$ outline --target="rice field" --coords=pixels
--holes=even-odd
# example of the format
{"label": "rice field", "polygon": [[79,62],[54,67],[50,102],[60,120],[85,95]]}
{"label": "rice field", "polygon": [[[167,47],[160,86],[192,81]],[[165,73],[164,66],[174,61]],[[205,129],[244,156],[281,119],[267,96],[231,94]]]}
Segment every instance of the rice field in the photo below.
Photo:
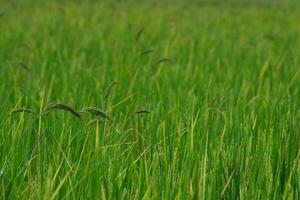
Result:
{"label": "rice field", "polygon": [[0,199],[226,199],[300,199],[300,24],[300,2],[293,0],[282,1],[258,0],[203,1],[199,0],[183,1],[179,0],[77,1],[0,0]]}

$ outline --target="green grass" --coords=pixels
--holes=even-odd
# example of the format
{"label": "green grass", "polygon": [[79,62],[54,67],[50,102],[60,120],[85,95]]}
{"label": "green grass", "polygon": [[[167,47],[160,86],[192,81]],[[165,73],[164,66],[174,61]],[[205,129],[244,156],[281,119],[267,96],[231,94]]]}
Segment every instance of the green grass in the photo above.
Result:
{"label": "green grass", "polygon": [[[300,199],[300,54],[299,26],[300,8],[296,0],[283,3],[276,1],[231,1],[227,3],[193,1],[189,3],[182,1],[123,1],[74,3],[67,1],[63,2],[23,1],[0,2],[0,126],[0,199],[204,199]],[[63,102],[78,110],[88,107],[97,107],[110,116],[114,120],[88,126],[88,122],[94,118],[82,112],[81,119],[64,110],[54,110],[42,116],[19,112],[9,115],[12,110],[25,107],[41,114],[50,103]],[[118,83],[112,87],[109,97],[105,98],[109,85],[114,81]],[[150,110],[150,114],[132,114],[140,110]],[[154,63],[166,57],[170,62]],[[151,53],[141,56],[141,52],[152,49]],[[136,33],[143,29],[138,39]]]}

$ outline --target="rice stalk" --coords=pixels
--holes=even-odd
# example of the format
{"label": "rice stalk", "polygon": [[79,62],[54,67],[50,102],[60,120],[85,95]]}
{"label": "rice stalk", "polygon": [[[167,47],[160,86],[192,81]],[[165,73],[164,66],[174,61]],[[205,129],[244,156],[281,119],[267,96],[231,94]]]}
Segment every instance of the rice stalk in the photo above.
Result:
{"label": "rice stalk", "polygon": [[103,120],[99,117],[90,121],[86,124],[88,126],[99,123],[103,123],[105,121]]}
{"label": "rice stalk", "polygon": [[141,36],[144,31],[144,27],[143,29],[142,27],[136,35],[135,38],[135,42],[137,43]]}
{"label": "rice stalk", "polygon": [[164,63],[169,62],[171,62],[171,59],[167,58],[162,58],[158,60],[154,63],[154,66]]}
{"label": "rice stalk", "polygon": [[10,112],[10,116],[11,115],[18,113],[27,113],[36,115],[38,114],[34,111],[30,109],[24,108],[18,108],[13,110]]}
{"label": "rice stalk", "polygon": [[148,110],[139,110],[137,112],[136,110],[133,114],[135,115],[142,114],[149,114],[152,112]]}
{"label": "rice stalk", "polygon": [[140,57],[144,56],[153,52],[155,50],[153,49],[148,49],[144,51],[140,54]]}
{"label": "rice stalk", "polygon": [[111,117],[106,114],[106,113],[95,107],[87,107],[83,109],[82,112],[86,112],[90,113],[95,116],[102,117],[100,118],[111,120]]}
{"label": "rice stalk", "polygon": [[19,66],[23,69],[27,71],[30,71],[29,66],[28,68],[27,64],[24,64],[26,63],[19,61],[15,61],[17,62],[10,62],[10,64]]}
{"label": "rice stalk", "polygon": [[64,103],[57,103],[53,104],[54,103],[50,104],[46,107],[46,111],[43,113],[42,114],[42,115],[46,114],[52,110],[61,110],[69,112],[75,116],[79,118],[81,118],[80,113],[81,112],[79,112],[75,109],[68,105]]}
{"label": "rice stalk", "polygon": [[117,83],[116,81],[115,81],[111,83],[107,88],[104,98],[107,99],[111,93],[111,92],[113,88]]}

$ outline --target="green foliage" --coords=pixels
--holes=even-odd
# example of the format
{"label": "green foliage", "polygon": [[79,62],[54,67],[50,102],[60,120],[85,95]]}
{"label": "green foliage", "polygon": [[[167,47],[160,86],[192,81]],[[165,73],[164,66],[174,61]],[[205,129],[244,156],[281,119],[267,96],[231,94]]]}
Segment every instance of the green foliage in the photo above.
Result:
{"label": "green foliage", "polygon": [[111,1],[100,2],[92,1],[22,1],[1,2],[0,13],[0,199],[252,199],[300,199],[300,93],[300,67],[299,53],[300,45],[299,6],[297,2],[262,1],[231,1],[227,4],[216,1],[171,1]]}

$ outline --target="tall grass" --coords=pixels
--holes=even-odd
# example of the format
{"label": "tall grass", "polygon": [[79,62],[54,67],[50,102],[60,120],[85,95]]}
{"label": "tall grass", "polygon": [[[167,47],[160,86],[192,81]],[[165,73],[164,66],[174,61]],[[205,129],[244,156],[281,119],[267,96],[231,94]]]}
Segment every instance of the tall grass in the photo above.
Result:
{"label": "tall grass", "polygon": [[168,1],[126,2],[121,1],[97,3],[90,1],[86,3],[64,1],[63,3],[55,1],[41,2],[27,0],[18,2],[1,2],[0,13],[0,194],[2,199],[208,199],[300,199],[300,100],[299,87],[300,83],[299,54],[300,45],[299,2],[284,3],[263,1],[240,3],[233,1],[229,4],[220,3]]}

